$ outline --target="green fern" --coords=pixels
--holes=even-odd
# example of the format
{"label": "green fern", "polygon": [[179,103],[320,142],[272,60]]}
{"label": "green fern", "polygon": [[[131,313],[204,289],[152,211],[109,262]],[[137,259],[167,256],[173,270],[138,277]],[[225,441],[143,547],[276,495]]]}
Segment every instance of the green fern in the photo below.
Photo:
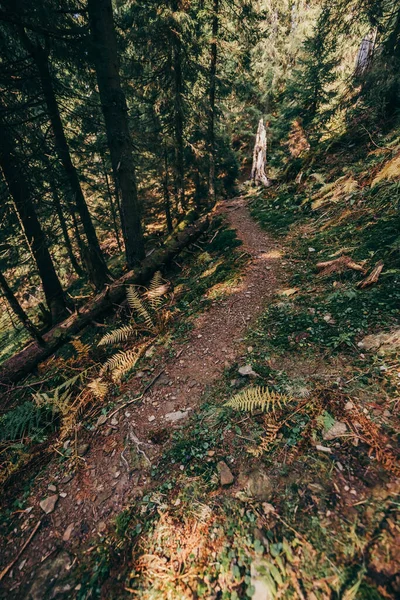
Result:
{"label": "green fern", "polygon": [[274,412],[277,408],[280,409],[291,401],[289,397],[264,387],[257,386],[255,387],[250,387],[232,397],[229,401],[225,403],[225,406],[238,410],[250,412],[257,410],[261,410],[265,412],[271,411]]}
{"label": "green fern", "polygon": [[45,434],[54,428],[55,415],[50,407],[39,407],[31,402],[27,401],[0,417],[0,441],[4,442],[17,441],[22,439],[28,437],[35,441],[43,440]]}
{"label": "green fern", "polygon": [[136,332],[137,334],[137,328],[136,324],[134,325],[125,325],[106,334],[102,337],[98,344],[100,346],[104,345],[119,344],[124,342],[133,337]]}

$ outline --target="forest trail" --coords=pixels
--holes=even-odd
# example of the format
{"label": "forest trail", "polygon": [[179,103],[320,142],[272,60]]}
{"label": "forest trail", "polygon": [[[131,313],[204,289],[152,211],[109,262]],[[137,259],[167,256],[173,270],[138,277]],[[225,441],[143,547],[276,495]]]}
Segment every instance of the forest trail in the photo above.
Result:
{"label": "forest trail", "polygon": [[[26,505],[32,508],[22,526],[26,539],[39,519],[42,523],[26,550],[3,582],[15,598],[41,598],[50,592],[75,560],[75,552],[97,534],[104,535],[110,521],[136,497],[140,497],[152,483],[149,477],[149,468],[161,455],[171,432],[175,426],[189,426],[190,411],[195,411],[210,386],[220,378],[225,368],[237,362],[241,367],[251,363],[250,349],[246,348],[243,337],[250,324],[260,315],[268,299],[277,293],[285,263],[281,247],[250,217],[246,201],[240,197],[231,201],[218,204],[216,212],[224,215],[243,243],[242,249],[250,258],[239,281],[234,284],[222,300],[217,299],[208,310],[198,317],[186,343],[172,349],[176,358],[166,360],[158,378],[139,404],[133,403],[97,428],[80,450],[82,464],[73,475],[60,472],[60,466],[53,463],[43,476],[39,476]],[[44,517],[38,503],[44,498],[57,495],[56,509]],[[132,398],[141,393],[141,378],[135,377],[131,379],[129,392],[121,400]],[[9,539],[4,556],[4,564],[9,563],[16,555],[20,546],[20,539],[17,547]],[[72,590],[67,586],[66,598]]]}

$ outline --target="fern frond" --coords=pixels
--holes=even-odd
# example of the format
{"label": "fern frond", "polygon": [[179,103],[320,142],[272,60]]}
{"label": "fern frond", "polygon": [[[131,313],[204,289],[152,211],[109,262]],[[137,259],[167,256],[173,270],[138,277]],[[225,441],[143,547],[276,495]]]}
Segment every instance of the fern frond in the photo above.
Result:
{"label": "fern frond", "polygon": [[282,425],[278,423],[270,422],[265,424],[265,435],[258,446],[254,448],[247,448],[248,453],[256,457],[260,457],[264,452],[268,452],[271,448],[276,439],[281,426]]}
{"label": "fern frond", "polygon": [[105,334],[98,343],[98,346],[114,344],[118,344],[126,341],[135,334],[137,330],[136,325],[126,325]]}
{"label": "fern frond", "polygon": [[113,370],[112,375],[112,380],[115,382],[119,382],[124,374],[131,370],[136,364],[139,358],[140,354],[135,350],[130,350],[124,353],[120,353],[119,358],[118,366]]}
{"label": "fern frond", "polygon": [[127,290],[127,299],[130,306],[132,310],[142,317],[145,322],[146,326],[150,329],[154,329],[154,324],[152,319],[146,307],[144,301],[140,297],[137,291],[133,286],[129,286]]}
{"label": "fern frond", "polygon": [[225,406],[233,408],[235,410],[240,410],[250,412],[257,410],[261,410],[265,412],[271,411],[274,412],[276,408],[280,409],[292,400],[288,396],[278,393],[265,387],[255,386],[257,387],[250,387],[232,397],[229,401],[225,403]]}
{"label": "fern frond", "polygon": [[95,379],[89,383],[87,387],[91,390],[93,394],[97,399],[102,400],[104,399],[108,392],[108,386],[107,382],[102,381],[101,378],[97,378]]}
{"label": "fern frond", "polygon": [[92,347],[88,344],[84,344],[80,339],[75,339],[70,342],[71,344],[74,348],[80,358],[86,357],[89,353]]}
{"label": "fern frond", "polygon": [[141,354],[138,350],[134,349],[135,350],[122,351],[117,353],[108,359],[106,363],[103,366],[100,371],[100,375],[110,371],[113,381],[117,382],[121,380],[122,375],[134,367]]}
{"label": "fern frond", "polygon": [[160,271],[157,271],[154,275],[150,283],[147,295],[149,302],[151,308],[156,311],[160,307],[163,298],[168,290],[168,286],[165,282],[164,284],[162,278]]}

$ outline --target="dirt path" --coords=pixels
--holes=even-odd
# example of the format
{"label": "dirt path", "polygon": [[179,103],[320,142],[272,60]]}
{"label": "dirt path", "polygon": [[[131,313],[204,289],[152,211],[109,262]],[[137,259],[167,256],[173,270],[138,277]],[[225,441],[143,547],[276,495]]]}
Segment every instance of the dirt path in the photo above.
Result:
{"label": "dirt path", "polygon": [[[222,300],[218,300],[197,319],[187,344],[176,350],[177,358],[168,361],[161,376],[145,397],[140,407],[133,405],[122,411],[95,433],[90,441],[89,449],[81,448],[85,466],[72,476],[59,473],[59,467],[48,470],[28,500],[28,506],[34,506],[30,513],[22,513],[18,529],[23,530],[22,539],[26,539],[35,524],[40,518],[42,522],[36,535],[9,575],[3,581],[14,598],[43,598],[49,591],[46,583],[65,569],[73,560],[74,551],[93,535],[105,533],[109,519],[118,513],[136,496],[141,495],[149,480],[148,467],[163,451],[162,431],[175,425],[182,425],[200,402],[206,389],[218,380],[225,367],[247,354],[242,338],[250,324],[261,312],[268,299],[276,293],[282,267],[281,253],[277,245],[251,218],[244,201],[239,198],[220,207],[219,212],[224,212],[243,243],[243,250],[251,256],[240,283]],[[58,494],[56,509],[44,517],[39,505],[41,498]],[[12,539],[7,545],[5,555],[8,563],[16,554],[21,542],[15,548]],[[139,389],[140,381],[136,377],[132,382],[130,393],[134,396]],[[27,593],[25,585],[33,573],[34,581]],[[149,442],[157,433],[162,441]],[[56,554],[62,557],[60,564],[54,562]]]}

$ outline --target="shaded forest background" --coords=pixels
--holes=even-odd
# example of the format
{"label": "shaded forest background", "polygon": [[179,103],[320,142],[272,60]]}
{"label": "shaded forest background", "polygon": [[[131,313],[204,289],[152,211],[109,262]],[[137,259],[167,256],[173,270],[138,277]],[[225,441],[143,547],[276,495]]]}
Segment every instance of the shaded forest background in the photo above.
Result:
{"label": "shaded forest background", "polygon": [[[217,197],[233,195],[237,181],[248,177],[248,163],[258,118],[264,115],[269,125],[269,144],[277,164],[287,163],[285,177],[295,177],[316,148],[320,154],[347,135],[357,144],[367,141],[375,132],[393,127],[397,119],[400,13],[397,1],[342,2],[208,1],[129,2],[105,0],[97,2],[11,2],[2,0],[0,12],[1,150],[1,280],[3,299],[1,359],[6,359],[33,335],[41,343],[41,331],[60,321],[90,296],[155,250],[189,210],[208,211]],[[356,59],[365,54],[357,68]],[[27,328],[21,328],[19,316]]]}

